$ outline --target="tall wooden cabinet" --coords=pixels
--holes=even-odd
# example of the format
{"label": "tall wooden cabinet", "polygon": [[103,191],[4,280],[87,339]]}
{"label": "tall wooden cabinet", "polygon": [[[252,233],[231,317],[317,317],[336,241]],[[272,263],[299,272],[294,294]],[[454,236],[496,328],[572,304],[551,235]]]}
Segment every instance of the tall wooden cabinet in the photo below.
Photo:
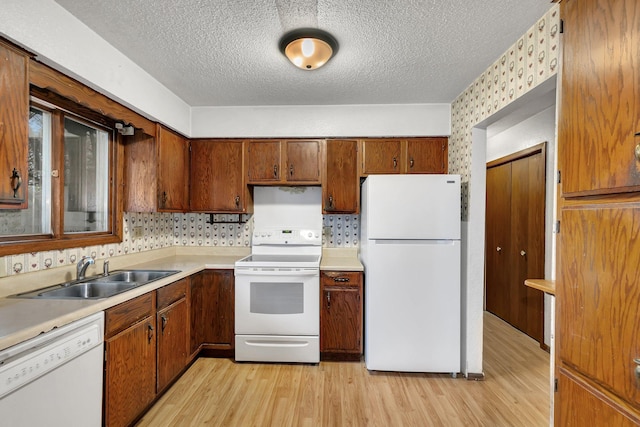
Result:
{"label": "tall wooden cabinet", "polygon": [[357,164],[357,140],[326,140],[325,155],[322,184],[323,212],[328,214],[339,213],[359,213],[359,180]]}
{"label": "tall wooden cabinet", "polygon": [[245,184],[244,151],[244,140],[191,140],[190,192],[190,211],[195,212],[247,213],[252,210],[252,199],[249,187]]}
{"label": "tall wooden cabinet", "polygon": [[640,424],[640,321],[640,269],[640,140],[640,4],[635,0],[562,0],[561,17],[564,23],[562,80],[558,136],[559,166],[561,181],[556,294],[557,392],[555,398],[555,425],[605,425],[628,426]]}
{"label": "tall wooden cabinet", "polygon": [[524,285],[525,278],[544,277],[544,263],[545,183],[545,143],[532,148],[487,164],[486,223],[486,293],[486,309],[543,344],[544,340],[544,298],[542,292]]}
{"label": "tall wooden cabinet", "polygon": [[0,208],[16,209],[27,207],[27,192],[28,170],[27,154],[28,148],[29,100],[29,90],[28,69],[29,59],[26,53],[7,43],[0,41],[0,204]]}

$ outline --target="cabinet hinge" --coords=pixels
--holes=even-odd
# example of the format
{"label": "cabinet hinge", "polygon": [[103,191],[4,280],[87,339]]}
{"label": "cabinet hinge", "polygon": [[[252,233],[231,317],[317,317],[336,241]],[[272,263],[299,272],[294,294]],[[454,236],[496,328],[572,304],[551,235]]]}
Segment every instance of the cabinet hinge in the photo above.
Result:
{"label": "cabinet hinge", "polygon": [[561,233],[560,232],[560,220],[557,220],[555,226],[555,230],[553,231],[557,234]]}
{"label": "cabinet hinge", "polygon": [[561,182],[561,172],[562,171],[558,170],[557,175],[557,183],[560,184]]}
{"label": "cabinet hinge", "polygon": [[554,392],[558,392],[558,379],[556,378],[554,378]]}
{"label": "cabinet hinge", "polygon": [[564,20],[562,19],[560,19],[560,27],[559,31],[561,34],[564,33]]}
{"label": "cabinet hinge", "polygon": [[356,296],[356,299],[359,303],[360,301],[360,296],[358,293]]}

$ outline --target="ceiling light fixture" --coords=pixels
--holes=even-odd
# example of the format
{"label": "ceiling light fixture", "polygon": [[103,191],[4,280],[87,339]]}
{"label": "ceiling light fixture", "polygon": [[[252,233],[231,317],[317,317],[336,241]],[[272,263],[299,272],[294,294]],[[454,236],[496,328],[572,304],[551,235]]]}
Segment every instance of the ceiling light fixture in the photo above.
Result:
{"label": "ceiling light fixture", "polygon": [[312,70],[323,66],[338,51],[338,44],[335,38],[328,33],[322,30],[314,28],[305,28],[291,31],[287,33],[280,39],[279,46],[282,53],[297,67],[306,70]]}

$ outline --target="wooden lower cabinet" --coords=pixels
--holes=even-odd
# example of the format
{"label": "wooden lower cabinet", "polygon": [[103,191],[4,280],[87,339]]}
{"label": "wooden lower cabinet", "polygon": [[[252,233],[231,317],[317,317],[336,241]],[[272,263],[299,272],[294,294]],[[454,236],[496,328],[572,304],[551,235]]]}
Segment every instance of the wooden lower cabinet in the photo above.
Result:
{"label": "wooden lower cabinet", "polygon": [[235,338],[234,333],[234,270],[205,270],[191,277],[190,326],[191,330],[190,345],[190,352],[193,357],[200,349],[233,351]]}
{"label": "wooden lower cabinet", "polygon": [[109,427],[126,426],[131,424],[148,406],[156,396],[156,328],[154,311],[155,307],[155,293],[149,293],[106,310],[105,315],[105,365],[104,424]]}
{"label": "wooden lower cabinet", "polygon": [[363,321],[363,287],[362,272],[321,271],[321,280],[320,341],[321,358],[336,360],[360,360],[362,353]]}
{"label": "wooden lower cabinet", "polygon": [[186,298],[188,279],[184,279],[157,290],[157,298],[158,310],[156,316],[157,332],[157,393],[163,391],[180,374],[187,364],[188,338],[188,306]]}

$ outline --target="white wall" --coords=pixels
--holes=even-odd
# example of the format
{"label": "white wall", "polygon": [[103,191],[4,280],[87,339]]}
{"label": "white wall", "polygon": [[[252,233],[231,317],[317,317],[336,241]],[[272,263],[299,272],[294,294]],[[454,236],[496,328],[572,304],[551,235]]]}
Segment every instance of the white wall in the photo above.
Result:
{"label": "white wall", "polygon": [[[556,113],[555,104],[504,129],[499,126],[499,122],[488,126],[487,131],[486,163],[539,144],[543,142],[547,142],[546,151],[546,176],[545,219],[545,279],[555,279],[555,235],[553,231],[555,219],[556,191],[556,176],[557,172],[556,159],[555,117]],[[544,342],[550,346],[551,318],[552,314],[550,297],[545,294],[545,321]],[[555,90],[549,94],[550,99],[555,100]],[[499,134],[491,131],[500,128]]]}
{"label": "white wall", "polygon": [[272,106],[238,107],[192,107],[192,137],[346,137],[391,136],[449,136],[451,131],[451,104],[408,104],[406,105],[342,105],[320,106]]}

